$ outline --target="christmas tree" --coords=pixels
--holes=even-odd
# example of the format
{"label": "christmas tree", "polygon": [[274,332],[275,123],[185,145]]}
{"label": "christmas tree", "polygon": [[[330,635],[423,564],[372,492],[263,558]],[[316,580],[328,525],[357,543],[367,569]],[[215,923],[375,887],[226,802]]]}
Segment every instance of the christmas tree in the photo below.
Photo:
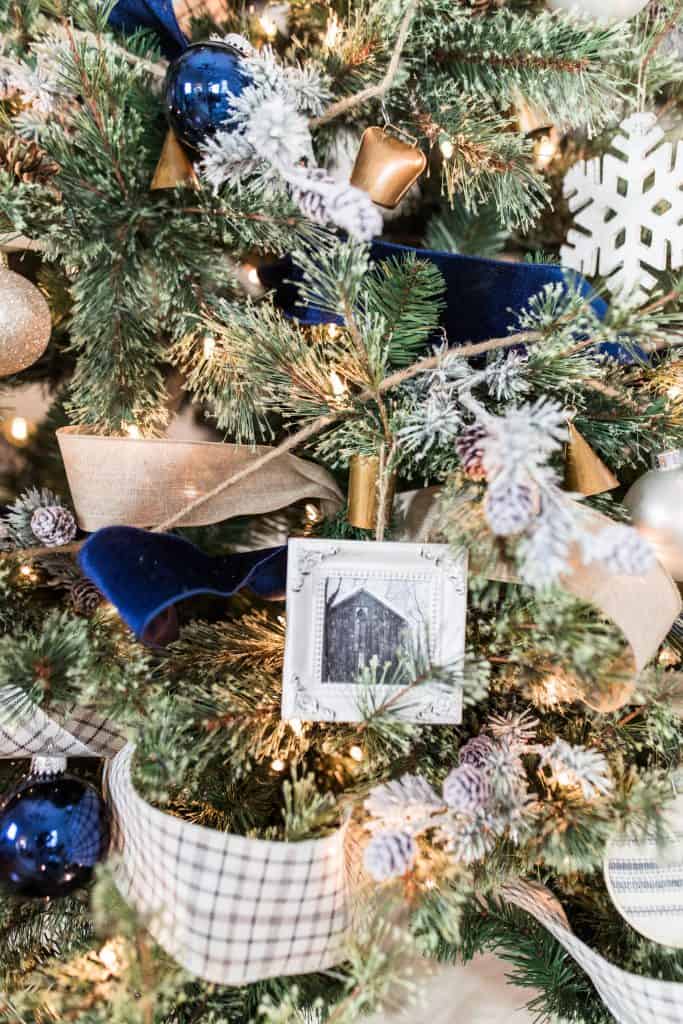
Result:
{"label": "christmas tree", "polygon": [[683,540],[683,368],[675,352],[683,336],[683,76],[681,0],[545,6],[528,0],[376,0],[235,4],[214,0],[0,0],[0,368],[6,397],[29,380],[46,385],[51,405],[43,422],[6,431],[0,528],[0,916],[1,1020],[137,1024],[351,1022],[415,1002],[431,964],[465,962],[484,950],[504,956],[540,1021],[676,1021],[683,1018],[681,703]]}

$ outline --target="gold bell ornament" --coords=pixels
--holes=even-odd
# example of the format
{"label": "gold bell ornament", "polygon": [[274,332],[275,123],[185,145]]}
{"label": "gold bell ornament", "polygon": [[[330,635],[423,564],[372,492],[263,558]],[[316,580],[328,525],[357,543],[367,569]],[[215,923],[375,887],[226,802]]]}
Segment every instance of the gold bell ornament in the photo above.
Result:
{"label": "gold bell ornament", "polygon": [[182,146],[170,128],[166,135],[161,154],[150,186],[151,190],[169,189],[181,185],[194,188],[198,186],[198,178],[191,162]]}
{"label": "gold bell ornament", "polygon": [[406,193],[424,171],[427,163],[426,155],[416,146],[398,138],[379,127],[369,127],[364,131],[349,183],[368,193],[372,201],[387,208],[395,208]]}
{"label": "gold bell ornament", "polygon": [[571,421],[568,426],[570,437],[566,452],[565,485],[568,490],[581,494],[587,497],[611,490],[619,486],[619,481],[593,450]]}
{"label": "gold bell ornament", "polygon": [[19,372],[36,362],[47,348],[51,333],[51,316],[48,304],[39,289],[31,282],[21,275],[0,264],[0,376],[8,376]]}
{"label": "gold bell ornament", "polygon": [[[348,512],[347,516],[349,524],[360,529],[376,529],[380,495],[379,496],[380,459],[376,455],[356,455],[351,457],[348,496]],[[384,499],[384,522],[386,526],[390,518],[393,503],[395,484],[395,474],[388,474]]]}

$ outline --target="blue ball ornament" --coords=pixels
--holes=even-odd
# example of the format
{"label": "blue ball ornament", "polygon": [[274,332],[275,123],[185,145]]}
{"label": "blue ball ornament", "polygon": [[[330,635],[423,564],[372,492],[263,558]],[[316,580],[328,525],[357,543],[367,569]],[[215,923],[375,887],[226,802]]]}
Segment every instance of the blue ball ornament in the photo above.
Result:
{"label": "blue ball ornament", "polygon": [[109,839],[108,815],[104,802],[95,787],[73,776],[61,774],[49,777],[30,777],[7,797],[0,811],[0,880],[8,891],[23,897],[55,897],[65,895],[88,881],[96,863],[105,856]]}
{"label": "blue ball ornament", "polygon": [[219,41],[209,41],[189,46],[182,55],[169,66],[165,86],[165,98],[168,120],[178,140],[193,150],[198,150],[200,143],[213,134],[226,120],[232,112],[232,97],[240,94],[250,80],[243,70],[239,52],[235,47]]}

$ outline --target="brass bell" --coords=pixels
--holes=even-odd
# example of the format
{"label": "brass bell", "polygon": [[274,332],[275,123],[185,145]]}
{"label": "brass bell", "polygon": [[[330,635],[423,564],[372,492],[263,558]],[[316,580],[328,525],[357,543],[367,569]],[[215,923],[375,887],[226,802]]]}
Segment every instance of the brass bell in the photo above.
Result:
{"label": "brass bell", "polygon": [[173,188],[179,185],[195,188],[199,183],[195,170],[185,151],[170,128],[167,132],[162,150],[150,187],[151,190],[157,190]]}
{"label": "brass bell", "polygon": [[349,183],[368,193],[373,202],[388,208],[394,208],[425,169],[427,161],[424,153],[417,147],[401,140],[377,127],[369,127],[364,131]]}
{"label": "brass bell", "polygon": [[565,485],[568,490],[588,496],[599,494],[613,489],[619,486],[619,481],[593,450],[571,421],[569,427],[570,438],[566,454]]}

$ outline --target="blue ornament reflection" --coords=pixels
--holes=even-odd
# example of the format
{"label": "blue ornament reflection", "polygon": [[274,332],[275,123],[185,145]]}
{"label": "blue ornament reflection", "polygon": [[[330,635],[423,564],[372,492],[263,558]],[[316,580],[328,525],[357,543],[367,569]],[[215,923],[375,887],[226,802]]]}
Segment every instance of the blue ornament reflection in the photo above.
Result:
{"label": "blue ornament reflection", "polygon": [[62,775],[51,778],[31,778],[11,795],[0,812],[0,879],[6,888],[18,895],[30,897],[54,897],[63,895],[86,883],[91,876],[93,867],[105,855],[109,837],[108,819],[104,802],[95,788],[75,777]]}
{"label": "blue ornament reflection", "polygon": [[239,54],[233,47],[217,41],[210,41],[190,46],[168,69],[165,88],[165,96],[168,120],[177,138],[189,148],[197,150],[200,143],[215,132],[226,120],[232,112],[232,97],[240,94],[249,81],[248,76],[244,74]]}

